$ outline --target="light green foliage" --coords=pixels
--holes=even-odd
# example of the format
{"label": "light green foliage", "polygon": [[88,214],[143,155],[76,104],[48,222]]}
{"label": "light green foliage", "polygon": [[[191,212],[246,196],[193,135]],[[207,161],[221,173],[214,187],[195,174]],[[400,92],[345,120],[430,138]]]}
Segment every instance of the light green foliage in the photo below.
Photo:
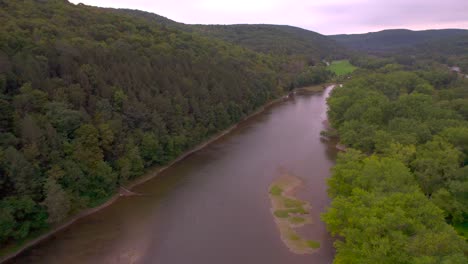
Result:
{"label": "light green foliage", "polygon": [[121,111],[124,103],[127,99],[127,97],[122,89],[117,89],[114,93],[112,100],[113,99],[114,106],[117,110]]}
{"label": "light green foliage", "polygon": [[271,187],[270,192],[273,195],[278,196],[282,194],[283,190],[278,186],[275,185]]}
{"label": "light green foliage", "polygon": [[309,213],[304,207],[300,206],[301,207],[296,207],[287,209],[286,211],[290,213],[291,214],[303,214],[301,215],[309,214]]}
{"label": "light green foliage", "polygon": [[297,241],[301,239],[300,236],[299,236],[295,233],[294,233],[290,235],[289,238],[290,239],[294,241]]}
{"label": "light green foliage", "polygon": [[463,152],[465,157],[465,160],[468,159],[468,127],[451,127],[453,128],[448,128],[444,130],[440,133],[440,136],[450,143],[456,148]]}
{"label": "light green foliage", "polygon": [[319,242],[312,240],[307,240],[306,243],[308,247],[315,249],[320,248],[320,242]]}
{"label": "light green foliage", "polygon": [[[343,238],[335,243],[337,251],[334,263],[466,263],[467,244],[448,223],[459,226],[466,222],[468,213],[468,176],[466,138],[468,124],[458,103],[453,104],[451,100],[459,100],[453,93],[461,97],[468,97],[462,89],[468,87],[468,81],[448,78],[435,79],[427,72],[402,72],[400,66],[379,68],[378,73],[372,72],[357,74],[343,87],[336,88],[328,100],[330,123],[338,130],[341,142],[356,149],[348,148],[346,153],[339,155],[332,177],[328,180],[329,194],[333,199],[331,206],[322,217],[331,233]],[[371,154],[365,157],[362,153]]]}
{"label": "light green foliage", "polygon": [[357,69],[357,68],[350,63],[349,60],[341,60],[337,61],[333,61],[328,68],[338,76],[347,75],[351,73]]}
{"label": "light green foliage", "polygon": [[274,210],[274,215],[277,217],[281,218],[285,218],[289,217],[289,211],[287,210],[276,210],[275,212]]}
{"label": "light green foliage", "polygon": [[287,208],[301,207],[301,206],[305,204],[306,203],[295,199],[287,198],[286,198],[282,201],[284,202],[284,206]]}
{"label": "light green foliage", "polygon": [[438,188],[442,187],[445,182],[453,178],[454,174],[461,164],[461,157],[462,153],[456,149],[449,143],[439,138],[437,138],[419,147],[414,160],[411,165],[423,191],[425,194],[430,195],[435,192]]}
{"label": "light green foliage", "polygon": [[[442,211],[430,202],[419,191],[404,193],[396,192],[385,195],[356,189],[350,197],[340,196],[334,199],[330,210],[322,216],[330,232],[346,238],[344,242],[337,242],[337,255],[335,261],[348,262],[356,261],[360,263],[364,262],[379,261],[379,263],[412,263],[422,257],[429,257],[439,261],[449,256],[453,257],[463,253],[467,246],[444,221]],[[444,249],[436,249],[440,246]]]}

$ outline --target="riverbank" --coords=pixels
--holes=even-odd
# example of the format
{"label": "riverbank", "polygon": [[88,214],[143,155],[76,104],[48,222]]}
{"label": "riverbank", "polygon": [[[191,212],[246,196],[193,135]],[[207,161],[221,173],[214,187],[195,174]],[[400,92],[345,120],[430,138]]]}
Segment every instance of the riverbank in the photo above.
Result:
{"label": "riverbank", "polygon": [[127,190],[124,195],[120,189],[104,203],[96,207],[92,208],[86,209],[75,215],[70,217],[62,223],[51,228],[38,236],[27,241],[22,245],[12,245],[0,250],[0,263],[4,263],[13,259],[27,250],[51,238],[56,234],[66,229],[79,220],[91,215],[104,209],[115,203],[120,197],[126,197],[132,195],[127,195],[132,189],[152,179],[178,162],[183,160],[192,154],[202,149],[233,131],[243,122],[265,111],[272,106],[283,101],[283,98],[280,97],[269,102],[230,127],[218,133],[191,149],[185,152],[165,166],[161,167],[154,167],[149,169],[145,174],[126,185],[122,189]]}
{"label": "riverbank", "polygon": [[322,92],[328,87],[336,84],[330,83],[324,83],[326,84],[322,84],[310,86],[308,86],[294,89],[299,93],[313,93]]}

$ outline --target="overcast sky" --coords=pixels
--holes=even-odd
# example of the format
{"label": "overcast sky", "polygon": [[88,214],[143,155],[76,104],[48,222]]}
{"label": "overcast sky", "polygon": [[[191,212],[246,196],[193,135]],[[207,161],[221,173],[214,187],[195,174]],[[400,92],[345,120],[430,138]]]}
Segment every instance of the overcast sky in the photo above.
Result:
{"label": "overcast sky", "polygon": [[417,30],[425,29],[458,28],[468,29],[468,0],[235,0],[231,1],[215,0],[69,0],[73,3],[83,3],[89,5],[107,7],[137,9],[155,13],[176,21],[191,24],[231,24],[248,23],[281,24],[297,26],[325,34],[354,33],[361,33],[393,28],[405,28]]}

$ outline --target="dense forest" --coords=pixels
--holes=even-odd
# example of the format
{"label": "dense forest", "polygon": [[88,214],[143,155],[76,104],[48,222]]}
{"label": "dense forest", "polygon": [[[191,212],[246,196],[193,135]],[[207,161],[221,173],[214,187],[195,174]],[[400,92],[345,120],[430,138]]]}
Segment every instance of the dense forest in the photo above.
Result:
{"label": "dense forest", "polygon": [[350,76],[340,77],[344,84],[333,91],[329,100],[329,119],[333,129],[323,134],[338,137],[348,150],[339,157],[328,184],[332,204],[323,217],[329,230],[336,238],[336,263],[467,263],[468,246],[462,230],[468,225],[468,77],[449,71],[449,66],[458,66],[468,74],[468,34],[466,30],[450,30],[418,32],[399,30],[360,35],[328,37],[295,27],[268,25],[186,25],[154,14],[133,10],[100,8],[71,4],[64,0],[33,1],[0,0],[0,245],[23,241],[83,210],[101,204],[114,194],[119,187],[142,175],[149,167],[165,165],[189,149],[236,123],[263,105],[294,88],[322,83],[335,77],[323,62],[349,57],[352,64],[360,68]]}
{"label": "dense forest", "polygon": [[468,30],[458,29],[428,30],[416,31],[401,29],[391,29],[377,32],[373,32],[362,34],[352,34],[348,35],[344,34],[330,36],[330,38],[335,40],[339,43],[351,49],[374,53],[380,52],[393,51],[404,48],[410,48],[418,45],[430,43],[436,41],[444,40],[444,42],[449,42],[448,39],[463,36],[468,36]]}
{"label": "dense forest", "polygon": [[177,22],[155,14],[138,10],[118,9],[116,11],[136,17],[141,18],[167,26],[188,32],[195,32],[205,36],[217,38],[258,52],[283,56],[301,58],[307,59],[309,63],[313,62],[317,63],[324,58],[330,59],[337,58],[342,58],[348,54],[348,51],[336,41],[324,35],[304,29],[296,27],[284,25],[252,24],[218,25],[190,25]]}
{"label": "dense forest", "polygon": [[110,197],[118,187],[139,176],[150,166],[166,164],[186,150],[235,123],[267,102],[281,95],[286,90],[295,86],[320,82],[331,74],[322,66],[313,66],[304,61],[296,60],[288,73],[281,73],[288,58],[260,53],[213,38],[167,26],[159,22],[113,10],[71,4],[63,0],[37,1],[1,0],[0,8],[0,243],[26,238],[32,232],[62,221],[68,216],[86,208],[98,205]]}
{"label": "dense forest", "polygon": [[[366,64],[363,56],[360,63],[367,68],[359,69],[343,87],[336,88],[329,99],[329,119],[334,130],[325,134],[335,133],[348,148],[345,154],[341,154],[329,180],[329,194],[332,199],[331,206],[323,216],[329,230],[334,235],[339,237],[335,244],[337,251],[334,263],[467,263],[468,248],[462,232],[468,220],[468,78],[449,71],[446,66],[435,63],[418,62],[412,67],[397,64],[389,58],[380,59],[373,57]],[[454,227],[462,233],[458,235]]]}
{"label": "dense forest", "polygon": [[430,63],[435,61],[450,66],[457,66],[461,68],[464,73],[468,72],[468,30],[460,29],[428,30],[419,31],[403,30],[387,30],[363,34],[343,35],[334,35],[329,37],[351,50],[357,51],[356,57],[361,58],[363,54],[369,54],[376,55],[380,57],[395,58],[398,63],[412,66],[418,61],[426,60]]}

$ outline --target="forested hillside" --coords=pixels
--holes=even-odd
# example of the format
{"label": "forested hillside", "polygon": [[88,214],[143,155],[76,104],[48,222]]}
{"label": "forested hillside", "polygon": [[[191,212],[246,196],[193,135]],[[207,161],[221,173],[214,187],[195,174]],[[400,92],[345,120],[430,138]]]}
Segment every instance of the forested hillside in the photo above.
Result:
{"label": "forested hillside", "polygon": [[[322,67],[317,69],[301,65],[287,74],[281,74],[283,58],[262,54],[212,38],[208,38],[196,33],[184,32],[160,23],[110,10],[71,4],[64,0],[32,1],[1,0],[0,6],[0,243],[23,239],[31,232],[61,221],[67,216],[80,210],[101,203],[114,193],[117,187],[142,174],[147,167],[165,164],[189,148],[231,125],[267,102],[283,93],[283,88],[319,81],[317,73],[330,74]],[[294,82],[293,74],[302,73]]]}
{"label": "forested hillside", "polygon": [[[342,87],[336,88],[329,99],[329,118],[342,143],[348,147],[346,153],[340,155],[329,182],[329,194],[333,200],[330,209],[322,216],[330,232],[339,237],[335,244],[337,254],[334,263],[467,263],[468,246],[462,235],[468,219],[468,80],[448,70],[446,66],[421,62],[410,68],[383,60],[380,67],[374,58],[371,69],[363,69]],[[454,227],[459,230],[460,234],[455,231]]]}
{"label": "forested hillside", "polygon": [[432,30],[416,31],[401,29],[395,29],[391,30],[386,30],[362,34],[352,34],[348,35],[344,34],[340,35],[332,35],[330,37],[342,45],[352,49],[370,52],[388,52],[403,48],[407,48],[435,41],[442,41],[450,38],[468,35],[468,30],[456,29]]}
{"label": "forested hillside", "polygon": [[276,54],[280,55],[304,57],[316,63],[325,58],[342,58],[346,53],[345,49],[333,40],[323,35],[307,30],[291,26],[273,25],[246,25],[194,25],[195,30],[200,32],[208,36],[212,36],[259,52]]}
{"label": "forested hillside", "polygon": [[396,58],[399,63],[412,66],[416,61],[427,60],[430,64],[434,61],[445,64],[449,66],[457,66],[461,68],[463,72],[468,72],[468,30],[460,29],[446,29],[442,30],[428,30],[422,31],[400,30],[387,30],[365,34],[343,35],[329,36],[348,49],[359,52],[356,57],[362,58],[363,53],[375,55],[382,57],[392,58]]}
{"label": "forested hillside", "polygon": [[150,21],[156,21],[169,27],[176,28],[188,32],[195,32],[209,37],[213,37],[219,39],[247,48],[254,51],[281,56],[294,57],[298,59],[304,59],[310,64],[317,64],[323,59],[338,59],[343,58],[348,55],[348,51],[334,40],[328,37],[315,32],[304,29],[291,26],[283,25],[253,24],[221,25],[194,25],[179,23],[158,15],[138,10],[118,9],[114,12],[121,12],[132,16],[144,18]]}

